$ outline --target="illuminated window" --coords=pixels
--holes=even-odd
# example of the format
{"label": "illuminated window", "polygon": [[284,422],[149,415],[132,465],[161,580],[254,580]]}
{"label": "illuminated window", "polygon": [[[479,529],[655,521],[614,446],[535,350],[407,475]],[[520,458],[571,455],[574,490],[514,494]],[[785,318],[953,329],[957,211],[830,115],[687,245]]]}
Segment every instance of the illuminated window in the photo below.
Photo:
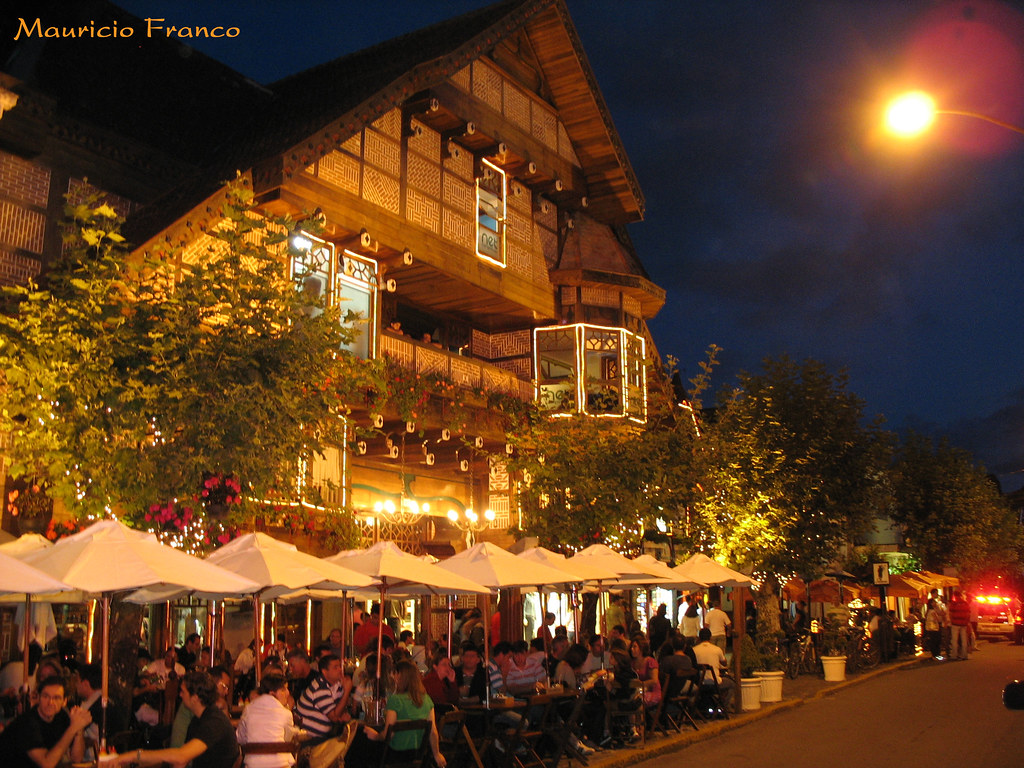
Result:
{"label": "illuminated window", "polygon": [[507,183],[504,171],[485,159],[481,159],[481,172],[477,179],[477,224],[476,251],[478,256],[502,267],[506,267],[505,248],[505,232]]}
{"label": "illuminated window", "polygon": [[[343,347],[358,357],[368,359],[376,356],[376,333],[378,290],[378,264],[373,260],[347,250],[337,254],[334,244],[305,233],[300,233],[292,237],[292,245],[299,252],[292,255],[291,272],[293,279],[300,281],[301,289],[327,306],[338,305],[344,322],[351,325],[356,332],[354,340]],[[314,317],[322,311],[318,306],[309,310]]]}
{"label": "illuminated window", "polygon": [[537,401],[540,408],[553,413],[582,413],[595,416],[625,417],[642,423],[646,418],[645,344],[642,338],[622,328],[576,324],[535,329],[535,358],[537,377]]}

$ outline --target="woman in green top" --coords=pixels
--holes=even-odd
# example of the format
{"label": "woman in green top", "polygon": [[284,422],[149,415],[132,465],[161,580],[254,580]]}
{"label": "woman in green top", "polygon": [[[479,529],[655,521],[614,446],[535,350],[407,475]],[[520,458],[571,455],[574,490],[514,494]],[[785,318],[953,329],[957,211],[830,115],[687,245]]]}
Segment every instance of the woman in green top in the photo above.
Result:
{"label": "woman in green top", "polygon": [[[368,739],[375,741],[386,740],[390,727],[400,720],[428,720],[430,725],[429,742],[437,768],[446,768],[446,760],[439,750],[439,738],[434,716],[433,701],[426,693],[418,670],[412,660],[402,660],[396,664],[393,674],[395,692],[390,695],[387,700],[384,730],[378,731],[368,727],[363,728]],[[414,753],[419,745],[422,735],[422,731],[405,731],[395,735],[391,743],[391,750],[400,754],[395,757],[400,757],[402,753]]]}

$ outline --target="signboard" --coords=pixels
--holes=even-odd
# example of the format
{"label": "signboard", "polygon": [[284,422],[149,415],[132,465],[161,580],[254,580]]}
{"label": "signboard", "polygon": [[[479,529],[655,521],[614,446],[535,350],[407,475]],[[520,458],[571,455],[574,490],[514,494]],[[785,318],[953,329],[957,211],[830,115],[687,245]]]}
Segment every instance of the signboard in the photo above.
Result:
{"label": "signboard", "polygon": [[889,574],[889,565],[887,562],[873,563],[873,569],[874,585],[887,585],[890,583]]}

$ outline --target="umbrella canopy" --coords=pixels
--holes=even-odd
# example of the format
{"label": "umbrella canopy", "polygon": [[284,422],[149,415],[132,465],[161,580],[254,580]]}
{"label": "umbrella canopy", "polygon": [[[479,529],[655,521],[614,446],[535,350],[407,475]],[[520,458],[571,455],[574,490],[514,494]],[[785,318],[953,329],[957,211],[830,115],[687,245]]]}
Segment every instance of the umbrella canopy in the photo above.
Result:
{"label": "umbrella canopy", "polygon": [[498,589],[516,587],[535,587],[539,584],[558,584],[578,581],[578,577],[567,571],[559,570],[549,565],[526,561],[489,542],[481,542],[466,550],[438,563],[438,567],[461,576],[490,589]]}
{"label": "umbrella canopy", "polygon": [[[528,562],[550,567],[563,571],[574,577],[571,581],[562,583],[571,583],[589,581],[612,581],[618,578],[618,573],[601,566],[598,562],[587,559],[568,558],[563,555],[541,547],[525,549],[516,556]],[[539,584],[536,586],[554,586],[555,582],[550,584]]]}
{"label": "umbrella canopy", "polygon": [[[927,592],[928,586],[914,579],[908,578],[902,574],[892,574],[890,578],[890,583],[884,587],[887,597],[920,597]],[[861,597],[879,598],[879,587],[874,585],[868,585],[861,588]]]}
{"label": "umbrella canopy", "polygon": [[958,578],[925,570],[922,570],[916,573],[910,572],[910,576],[929,583],[929,588],[937,588],[956,587],[960,585],[960,581]]}
{"label": "umbrella canopy", "polygon": [[8,554],[0,553],[0,591],[22,595],[64,591],[72,589],[68,585],[40,570]]}
{"label": "umbrella canopy", "polygon": [[21,557],[26,554],[32,552],[42,549],[48,549],[54,545],[42,535],[37,533],[29,533],[12,540],[8,540],[0,545],[0,552],[15,557]]}
{"label": "umbrella canopy", "polygon": [[637,564],[627,557],[603,544],[594,544],[573,555],[569,560],[581,559],[593,564],[614,572],[620,577],[635,578],[642,578],[649,575],[642,565]]}
{"label": "umbrella canopy", "polygon": [[384,541],[364,550],[349,550],[340,552],[323,560],[378,580],[389,594],[397,595],[458,594],[488,594],[490,589],[414,555],[403,552],[394,542]]}
{"label": "umbrella canopy", "polygon": [[[842,604],[860,596],[860,589],[857,585],[842,584],[842,594],[840,598],[840,583],[832,579],[821,579],[810,582],[810,602]],[[804,581],[798,578],[793,578],[783,588],[783,593],[788,600],[807,600],[807,586]]]}
{"label": "umbrella canopy", "polygon": [[644,554],[632,559],[633,564],[647,571],[645,576],[634,578],[624,578],[619,581],[618,585],[658,586],[664,589],[693,590],[705,587],[709,585],[696,579],[688,579],[682,578],[669,566],[648,554]]}
{"label": "umbrella canopy", "polygon": [[102,520],[80,532],[62,539],[51,547],[28,553],[21,559],[82,592],[95,595],[159,585],[172,585],[179,588],[220,590],[236,593],[254,589],[255,585],[249,580],[161,543],[151,534],[133,530],[115,520]]}
{"label": "umbrella canopy", "polygon": [[719,585],[725,587],[756,587],[760,584],[744,574],[721,565],[706,555],[697,553],[673,570],[680,579],[691,579],[709,585]]}

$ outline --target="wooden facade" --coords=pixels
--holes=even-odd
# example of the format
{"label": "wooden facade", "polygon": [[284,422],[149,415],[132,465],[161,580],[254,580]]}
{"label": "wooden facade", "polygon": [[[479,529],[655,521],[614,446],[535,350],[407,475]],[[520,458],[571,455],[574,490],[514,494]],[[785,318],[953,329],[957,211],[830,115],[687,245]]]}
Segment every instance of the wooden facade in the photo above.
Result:
{"label": "wooden facade", "polygon": [[[204,88],[194,98],[181,133],[192,138],[184,149],[144,104],[129,106],[123,123],[99,121],[31,67],[0,74],[0,85],[21,100],[0,119],[0,282],[17,283],[40,272],[60,247],[55,224],[64,192],[86,182],[105,192],[129,215],[129,232],[141,249],[157,254],[181,247],[185,260],[204,247],[203,228],[214,224],[219,181],[241,169],[266,211],[303,218],[316,210],[325,222],[324,245],[334,253],[332,267],[366,303],[362,355],[386,355],[413,371],[436,373],[467,389],[494,390],[525,399],[564,391],[569,378],[587,374],[611,400],[596,401],[586,389],[559,406],[642,421],[645,367],[655,351],[646,323],[664,304],[664,292],[648,278],[623,228],[643,217],[644,200],[562,0],[510,0],[319,66],[262,89],[198,53],[184,65],[170,46],[156,63],[168,67],[158,83],[193,76],[201,66]],[[451,435],[438,423],[404,424],[393,414],[355,413],[381,436],[339,447],[312,469],[315,479],[361,513],[368,537],[395,538],[417,552],[428,542],[461,549],[463,537],[444,517],[443,503],[494,510],[495,520],[487,535],[507,544],[516,523],[513,481],[500,459],[506,437],[481,412],[470,435]],[[404,496],[438,501],[430,515],[411,525],[397,524],[374,506]],[[538,328],[586,329],[563,334],[558,356],[546,360],[537,348]],[[229,88],[235,117],[230,125],[203,119]],[[118,8],[96,0],[88,10],[97,18],[124,17]],[[465,450],[462,436],[482,450]]]}

